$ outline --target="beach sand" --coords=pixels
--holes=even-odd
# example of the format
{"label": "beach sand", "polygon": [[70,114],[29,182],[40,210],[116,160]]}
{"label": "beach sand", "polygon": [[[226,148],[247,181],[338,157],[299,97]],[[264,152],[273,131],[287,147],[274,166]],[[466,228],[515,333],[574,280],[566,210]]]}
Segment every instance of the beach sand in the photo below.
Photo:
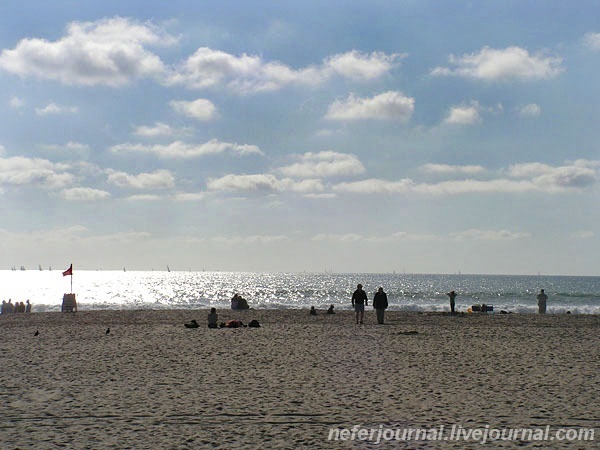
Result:
{"label": "beach sand", "polygon": [[[0,449],[66,449],[333,448],[483,448],[477,441],[437,441],[383,442],[379,445],[363,440],[329,441],[330,429],[350,428],[356,425],[367,428],[444,428],[448,437],[452,425],[475,428],[575,427],[592,428],[600,435],[600,377],[600,316],[582,315],[461,314],[386,312],[387,325],[376,325],[375,313],[368,309],[364,326],[355,325],[352,311],[310,316],[307,311],[279,310],[219,311],[219,321],[236,318],[246,322],[257,318],[262,328],[206,329],[206,310],[122,311],[81,311],[76,314],[46,313],[18,314],[0,317]],[[598,448],[599,435],[594,442],[493,442],[486,448]],[[200,329],[186,329],[183,324],[191,319],[199,320]]]}

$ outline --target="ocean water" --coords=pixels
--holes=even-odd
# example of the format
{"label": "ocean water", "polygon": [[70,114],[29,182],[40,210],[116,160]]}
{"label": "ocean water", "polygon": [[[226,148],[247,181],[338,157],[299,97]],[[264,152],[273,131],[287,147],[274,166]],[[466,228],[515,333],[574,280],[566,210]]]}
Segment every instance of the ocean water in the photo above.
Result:
{"label": "ocean water", "polygon": [[600,314],[600,277],[533,276],[459,275],[288,273],[150,271],[75,271],[72,280],[70,276],[63,277],[61,271],[13,270],[0,272],[0,300],[31,301],[34,311],[60,311],[63,293],[73,292],[77,295],[79,310],[121,309],[202,308],[216,307],[220,309],[229,308],[230,300],[234,293],[240,293],[255,308],[269,309],[278,308],[304,309],[313,306],[323,310],[333,303],[336,309],[351,309],[351,294],[358,283],[362,284],[370,299],[380,285],[387,292],[391,310],[432,311],[449,311],[448,291],[455,290],[458,295],[456,300],[457,310],[462,311],[475,304],[493,305],[495,312],[502,310],[523,313],[537,313],[536,295],[542,287],[549,296],[548,313]]}

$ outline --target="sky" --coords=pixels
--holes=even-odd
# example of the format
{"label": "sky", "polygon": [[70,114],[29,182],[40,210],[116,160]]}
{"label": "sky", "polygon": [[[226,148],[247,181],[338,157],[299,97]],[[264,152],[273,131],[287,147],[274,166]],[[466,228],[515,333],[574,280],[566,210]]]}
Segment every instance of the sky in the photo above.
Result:
{"label": "sky", "polygon": [[445,1],[201,1],[6,1],[0,3],[0,270],[18,266],[87,269],[267,271],[599,275],[600,83],[600,3],[593,1]]}

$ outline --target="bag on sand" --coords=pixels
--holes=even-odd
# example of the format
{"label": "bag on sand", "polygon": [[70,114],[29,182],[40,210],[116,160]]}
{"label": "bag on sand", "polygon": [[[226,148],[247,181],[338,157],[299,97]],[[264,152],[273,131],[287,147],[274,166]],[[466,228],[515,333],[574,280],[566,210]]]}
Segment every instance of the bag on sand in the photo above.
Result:
{"label": "bag on sand", "polygon": [[258,321],[257,320],[253,320],[249,322],[248,327],[256,327],[256,328],[260,327],[260,325]]}

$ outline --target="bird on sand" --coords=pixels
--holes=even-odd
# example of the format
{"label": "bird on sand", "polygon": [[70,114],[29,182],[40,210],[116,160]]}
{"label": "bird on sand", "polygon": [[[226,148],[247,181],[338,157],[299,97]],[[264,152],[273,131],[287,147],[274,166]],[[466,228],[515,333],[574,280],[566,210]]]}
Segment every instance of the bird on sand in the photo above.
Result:
{"label": "bird on sand", "polygon": [[110,332],[110,328],[107,328],[106,332],[105,333],[107,336]]}
{"label": "bird on sand", "polygon": [[39,331],[37,329],[34,334],[34,336],[38,336],[39,335]]}

